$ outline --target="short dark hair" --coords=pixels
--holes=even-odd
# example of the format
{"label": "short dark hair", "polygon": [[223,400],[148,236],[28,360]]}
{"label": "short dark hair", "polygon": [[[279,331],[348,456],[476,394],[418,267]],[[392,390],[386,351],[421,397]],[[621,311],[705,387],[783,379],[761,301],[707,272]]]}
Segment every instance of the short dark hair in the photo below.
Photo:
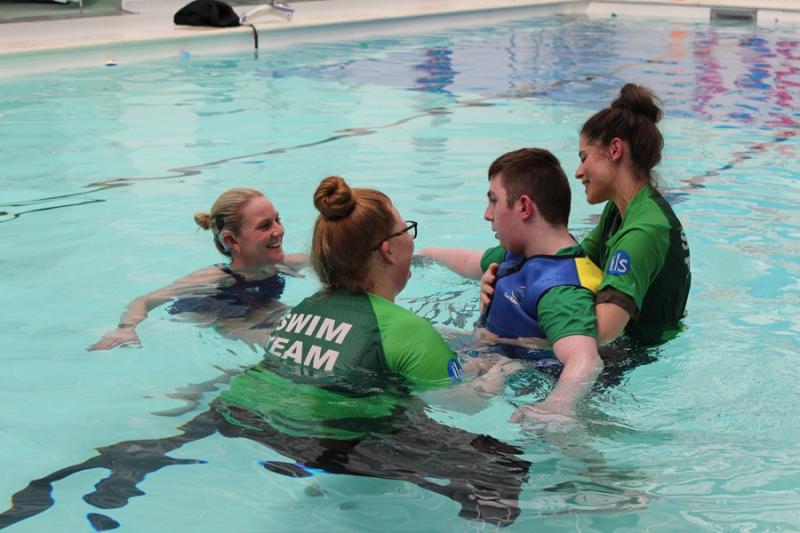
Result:
{"label": "short dark hair", "polygon": [[502,155],[493,162],[488,171],[489,180],[497,176],[502,177],[502,184],[506,191],[508,207],[510,207],[523,195],[529,196],[546,222],[555,226],[568,226],[571,203],[571,192],[568,180],[557,158],[547,150],[539,148],[522,148]]}

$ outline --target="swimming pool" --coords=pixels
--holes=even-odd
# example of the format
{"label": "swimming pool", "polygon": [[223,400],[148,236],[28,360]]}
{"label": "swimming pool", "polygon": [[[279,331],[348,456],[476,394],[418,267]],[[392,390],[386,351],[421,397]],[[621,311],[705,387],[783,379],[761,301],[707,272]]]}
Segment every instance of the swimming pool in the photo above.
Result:
{"label": "swimming pool", "polygon": [[[483,219],[487,166],[498,154],[522,146],[542,145],[555,151],[570,174],[577,164],[577,129],[590,114],[608,103],[624,81],[645,83],[664,99],[666,152],[660,171],[664,189],[683,222],[692,248],[693,286],[684,333],[589,399],[580,424],[566,432],[523,434],[507,421],[517,401],[534,401],[546,392],[540,385],[521,398],[510,388],[476,415],[461,415],[434,404],[433,418],[521,445],[534,466],[521,500],[522,515],[510,529],[657,530],[796,529],[800,524],[798,420],[795,405],[800,392],[800,371],[796,365],[800,302],[800,187],[797,151],[800,46],[791,29],[716,27],[698,24],[557,17],[406,37],[300,46],[253,59],[252,54],[164,61],[22,78],[0,84],[0,245],[3,349],[0,355],[1,495],[6,499],[34,479],[92,456],[95,448],[120,441],[169,436],[217,395],[207,390],[194,409],[175,417],[151,414],[184,406],[168,395],[260,359],[259,352],[156,310],[139,328],[143,348],[89,353],[84,348],[114,326],[128,300],[218,259],[205,233],[197,232],[190,216],[230,186],[256,186],[273,199],[287,225],[286,249],[307,249],[311,224],[311,193],[321,177],[335,173],[388,192],[406,218],[420,221],[418,244],[481,248],[492,244],[492,235]],[[204,464],[170,466],[149,475],[127,507],[101,511],[131,531],[209,531],[397,529],[460,530],[481,527],[458,518],[456,503],[408,483],[321,474],[293,480],[265,470],[260,462],[281,456],[250,441],[213,436],[183,447],[171,457],[204,460]],[[439,326],[470,329],[477,286],[434,266],[419,266],[399,302],[428,316]],[[95,469],[56,482],[52,510],[14,525],[12,531],[87,530],[87,514],[99,512],[80,498],[107,474]],[[575,180],[572,228],[578,237],[592,227],[600,208],[587,206]],[[315,288],[313,279],[287,284],[286,302],[295,302]]]}

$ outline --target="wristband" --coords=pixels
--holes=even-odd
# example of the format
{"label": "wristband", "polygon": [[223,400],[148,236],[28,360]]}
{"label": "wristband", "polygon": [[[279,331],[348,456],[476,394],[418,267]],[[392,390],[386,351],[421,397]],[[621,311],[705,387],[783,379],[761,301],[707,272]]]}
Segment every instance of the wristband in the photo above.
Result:
{"label": "wristband", "polygon": [[135,324],[129,323],[119,323],[117,327],[119,329],[135,328]]}

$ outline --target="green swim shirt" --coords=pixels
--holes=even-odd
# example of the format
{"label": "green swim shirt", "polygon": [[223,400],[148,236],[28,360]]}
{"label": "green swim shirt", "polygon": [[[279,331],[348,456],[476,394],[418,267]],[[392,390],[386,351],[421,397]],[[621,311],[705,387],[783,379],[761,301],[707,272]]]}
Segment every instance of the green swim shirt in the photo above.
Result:
{"label": "green swim shirt", "polygon": [[682,227],[672,209],[660,193],[647,184],[634,197],[627,207],[623,218],[613,202],[607,202],[599,223],[585,238],[581,244],[591,260],[602,267],[604,274],[598,291],[597,304],[608,301],[619,303],[612,291],[618,291],[632,299],[632,305],[626,307],[624,300],[620,305],[632,316],[625,330],[629,336],[646,343],[657,343],[674,336],[684,315],[691,283],[689,247]]}
{"label": "green swim shirt", "polygon": [[[342,291],[318,293],[304,300],[290,311],[276,327],[267,343],[264,361],[233,380],[229,390],[222,393],[223,401],[258,413],[266,422],[287,434],[343,439],[363,436],[364,421],[390,416],[408,400],[410,389],[422,389],[442,386],[461,379],[463,372],[458,360],[441,337],[426,320],[384,298],[371,294],[352,294]],[[224,408],[221,413],[233,423],[238,423]]]}

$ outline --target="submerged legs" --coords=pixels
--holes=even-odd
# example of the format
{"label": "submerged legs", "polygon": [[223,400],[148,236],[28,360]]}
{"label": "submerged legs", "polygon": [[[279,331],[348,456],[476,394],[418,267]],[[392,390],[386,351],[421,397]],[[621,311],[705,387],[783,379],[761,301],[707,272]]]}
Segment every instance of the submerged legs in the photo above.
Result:
{"label": "submerged legs", "polygon": [[[13,495],[11,508],[0,514],[0,529],[41,513],[53,506],[52,490],[54,483],[72,474],[95,468],[105,468],[111,473],[95,485],[95,490],[83,497],[86,502],[101,509],[113,509],[125,506],[130,498],[144,494],[137,486],[147,475],[169,465],[202,463],[198,460],[170,458],[167,454],[188,443],[207,437],[217,431],[228,437],[243,437],[259,442],[307,467],[322,469],[328,472],[406,481],[447,497],[461,504],[460,517],[503,525],[511,524],[520,513],[518,501],[522,486],[527,481],[530,463],[518,457],[523,451],[488,436],[474,434],[434,422],[422,414],[408,420],[408,426],[393,432],[349,441],[289,436],[276,430],[248,411],[236,409],[236,417],[250,427],[234,425],[212,409],[199,415],[180,427],[181,434],[166,438],[122,442],[98,449],[99,455],[79,464],[70,466],[29,483],[27,487]],[[105,515],[92,513],[88,517],[95,529],[104,530],[119,527],[117,523]],[[269,470],[292,476],[302,475],[302,468],[278,463],[267,463]],[[444,480],[444,484],[435,483],[431,478]]]}
{"label": "submerged legs", "polygon": [[[99,455],[77,465],[70,466],[29,483],[27,487],[13,495],[11,508],[0,514],[0,529],[4,528],[43,512],[51,507],[54,503],[52,496],[53,483],[77,472],[97,468],[104,468],[110,471],[110,475],[95,485],[95,491],[84,496],[84,500],[97,507],[107,509],[123,507],[130,498],[145,494],[136,487],[148,474],[173,464],[198,464],[200,460],[175,459],[165,455],[189,442],[201,439],[215,432],[210,412],[205,412],[180,427],[182,434],[162,439],[152,439],[122,442],[98,449]],[[102,515],[94,515],[92,522],[103,523]]]}
{"label": "submerged legs", "polygon": [[[460,517],[504,525],[512,523],[520,513],[518,502],[523,484],[527,481],[530,462],[520,458],[522,450],[485,435],[478,435],[438,423],[421,414],[411,419],[406,427],[388,434],[368,436],[362,439],[348,441],[287,436],[268,426],[253,424],[257,419],[249,412],[233,408],[236,418],[251,427],[245,427],[229,423],[219,414],[217,424],[219,432],[228,437],[242,437],[257,441],[282,454],[294,459],[302,466],[324,470],[328,472],[411,482],[421,487],[449,498],[461,504]],[[298,478],[302,473],[288,465],[268,462],[266,467],[272,471]],[[444,484],[433,482],[430,478],[443,479]]]}

